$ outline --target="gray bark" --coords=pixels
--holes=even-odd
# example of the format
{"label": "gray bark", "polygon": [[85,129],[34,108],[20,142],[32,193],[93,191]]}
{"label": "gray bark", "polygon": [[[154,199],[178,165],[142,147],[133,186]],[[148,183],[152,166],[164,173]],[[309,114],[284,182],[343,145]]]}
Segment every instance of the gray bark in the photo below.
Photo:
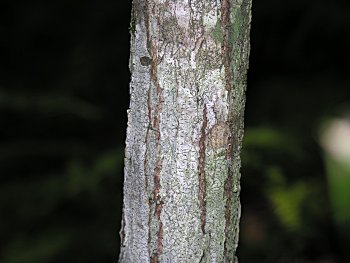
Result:
{"label": "gray bark", "polygon": [[236,262],[235,256],[238,240],[240,209],[239,193],[240,189],[240,153],[243,134],[243,120],[245,100],[246,74],[248,68],[250,23],[251,17],[251,0],[134,0],[131,27],[131,48],[130,69],[132,73],[130,88],[130,108],[128,112],[128,123],[125,158],[124,200],[121,236],[121,249],[119,261],[123,263],[172,262]]}

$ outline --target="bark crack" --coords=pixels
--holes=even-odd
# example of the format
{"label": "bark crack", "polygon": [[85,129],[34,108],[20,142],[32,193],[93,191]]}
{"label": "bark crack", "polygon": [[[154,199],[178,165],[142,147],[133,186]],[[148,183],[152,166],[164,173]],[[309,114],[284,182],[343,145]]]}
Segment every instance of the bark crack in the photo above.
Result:
{"label": "bark crack", "polygon": [[145,186],[147,192],[148,190],[148,177],[147,172],[148,160],[148,156],[149,136],[151,126],[152,118],[152,110],[151,99],[150,90],[148,90],[147,95],[147,101],[148,115],[149,123],[146,132],[145,141],[146,151],[145,149],[144,164],[144,168],[145,182]]}
{"label": "bark crack", "polygon": [[[231,250],[232,242],[232,229],[232,220],[231,216],[233,201],[233,194],[232,190],[233,186],[232,156],[233,146],[231,140],[231,136],[229,136],[229,143],[226,149],[226,154],[228,162],[228,173],[227,178],[224,185],[224,194],[226,199],[225,210],[225,227],[224,231],[225,235],[224,248],[224,262],[233,262],[234,255]],[[224,36],[223,35],[222,56],[225,72],[225,87],[229,94],[231,94],[231,90],[233,87],[233,73],[231,67],[231,49],[232,49],[230,41],[231,28],[230,27],[230,0],[221,0],[221,18]],[[230,130],[233,131],[232,126],[232,119],[229,117]]]}
{"label": "bark crack", "polygon": [[158,222],[157,243],[156,250],[150,258],[151,262],[155,263],[159,262],[159,258],[162,253],[163,247],[163,225],[161,219],[161,215],[163,204],[160,194],[161,185],[160,181],[162,165],[161,153],[161,149],[160,118],[160,114],[162,109],[162,105],[164,100],[161,87],[158,81],[157,72],[158,61],[157,48],[156,44],[151,42],[151,54],[152,58],[151,65],[151,79],[156,89],[157,100],[154,117],[153,123],[153,127],[155,134],[155,142],[156,148],[157,160],[155,168],[154,180],[153,199],[155,202],[155,215]]}
{"label": "bark crack", "polygon": [[201,136],[199,142],[199,158],[198,163],[199,191],[198,195],[199,203],[199,204],[201,212],[201,225],[202,233],[205,234],[206,216],[206,203],[205,199],[206,193],[206,187],[205,168],[206,146],[205,144],[206,140],[207,115],[207,110],[206,106],[204,106],[203,113],[203,121],[201,129]]}
{"label": "bark crack", "polygon": [[226,90],[230,93],[232,86],[232,82],[233,78],[231,68],[230,62],[231,58],[230,54],[231,52],[230,37],[230,0],[222,0],[221,5],[221,16],[223,31],[224,37],[223,35],[222,56],[223,62],[225,70],[225,86]]}
{"label": "bark crack", "polygon": [[231,222],[231,215],[232,201],[232,197],[233,177],[231,169],[229,165],[228,170],[228,176],[225,182],[224,189],[224,193],[227,199],[226,198],[225,213],[225,231],[224,252],[224,256],[225,262],[230,262],[229,258],[234,255],[230,255],[229,246],[232,244],[229,244],[231,239],[230,236],[230,227],[232,227]]}

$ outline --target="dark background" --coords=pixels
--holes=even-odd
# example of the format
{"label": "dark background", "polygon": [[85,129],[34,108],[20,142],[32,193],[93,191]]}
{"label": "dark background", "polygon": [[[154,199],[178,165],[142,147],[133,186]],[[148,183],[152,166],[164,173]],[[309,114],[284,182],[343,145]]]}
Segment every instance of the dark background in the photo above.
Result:
{"label": "dark background", "polygon": [[[130,76],[128,67],[130,2],[103,0],[20,1],[2,0],[0,4],[0,262],[9,263],[100,262],[116,262],[119,249],[119,232],[122,197],[123,157]],[[350,103],[350,3],[344,0],[312,0],[306,1],[256,0],[253,4],[250,68],[248,79],[246,118],[246,132],[244,144],[242,176],[242,208],[241,233],[238,255],[241,263],[268,262],[286,263],[295,262],[315,262],[324,263],[347,262],[346,236],[334,219],[325,165],[325,155],[319,144],[319,131],[324,119],[342,114]]]}

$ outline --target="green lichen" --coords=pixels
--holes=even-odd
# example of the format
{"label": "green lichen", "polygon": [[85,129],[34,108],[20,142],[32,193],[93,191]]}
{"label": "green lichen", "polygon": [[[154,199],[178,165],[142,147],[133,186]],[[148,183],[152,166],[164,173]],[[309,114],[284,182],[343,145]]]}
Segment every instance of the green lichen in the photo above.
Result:
{"label": "green lichen", "polygon": [[242,31],[245,30],[244,25],[244,18],[240,9],[238,9],[233,12],[233,16],[231,19],[232,26],[230,32],[230,41],[233,47],[238,40],[240,36],[241,34],[242,36]]}
{"label": "green lichen", "polygon": [[222,28],[222,24],[220,19],[218,19],[216,24],[211,34],[212,38],[218,43],[223,43],[224,40],[224,36]]}
{"label": "green lichen", "polygon": [[132,3],[131,18],[129,28],[129,33],[133,36],[135,36],[136,30],[136,14],[134,6],[134,3]]}
{"label": "green lichen", "polygon": [[[235,102],[233,104],[233,112],[241,112],[242,108],[244,109],[244,101],[246,85],[246,76],[248,64],[249,48],[249,40],[250,18],[250,6],[247,1],[243,1],[243,3],[232,10],[230,17],[230,21],[231,25],[229,33],[229,39],[231,48],[232,47],[230,56],[231,60],[231,68],[233,77],[233,81],[235,88],[232,95],[236,98]],[[242,102],[239,98],[243,98]]]}
{"label": "green lichen", "polygon": [[223,253],[223,245],[225,241],[225,208],[226,198],[224,194],[224,183],[228,175],[227,163],[225,153],[227,149],[224,148],[213,150],[209,150],[206,154],[206,162],[205,166],[206,176],[206,194],[207,220],[206,231],[207,229],[207,241],[210,245],[209,250],[205,255],[207,261],[202,262],[210,262],[214,259],[210,255],[216,254],[221,256],[215,259],[219,262],[224,262]]}

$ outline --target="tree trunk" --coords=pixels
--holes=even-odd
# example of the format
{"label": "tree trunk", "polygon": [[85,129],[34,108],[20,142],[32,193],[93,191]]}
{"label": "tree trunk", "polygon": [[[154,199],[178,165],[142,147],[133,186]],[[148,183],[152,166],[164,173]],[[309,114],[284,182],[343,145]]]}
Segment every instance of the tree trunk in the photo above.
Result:
{"label": "tree trunk", "polygon": [[239,193],[240,189],[240,153],[243,134],[243,121],[249,50],[249,37],[251,14],[251,0],[134,0],[133,5],[131,27],[131,48],[130,69],[132,73],[130,88],[130,108],[128,112],[128,124],[126,144],[123,219],[121,233],[121,244],[120,263],[171,262],[236,262],[235,256],[238,240],[240,209]]}

